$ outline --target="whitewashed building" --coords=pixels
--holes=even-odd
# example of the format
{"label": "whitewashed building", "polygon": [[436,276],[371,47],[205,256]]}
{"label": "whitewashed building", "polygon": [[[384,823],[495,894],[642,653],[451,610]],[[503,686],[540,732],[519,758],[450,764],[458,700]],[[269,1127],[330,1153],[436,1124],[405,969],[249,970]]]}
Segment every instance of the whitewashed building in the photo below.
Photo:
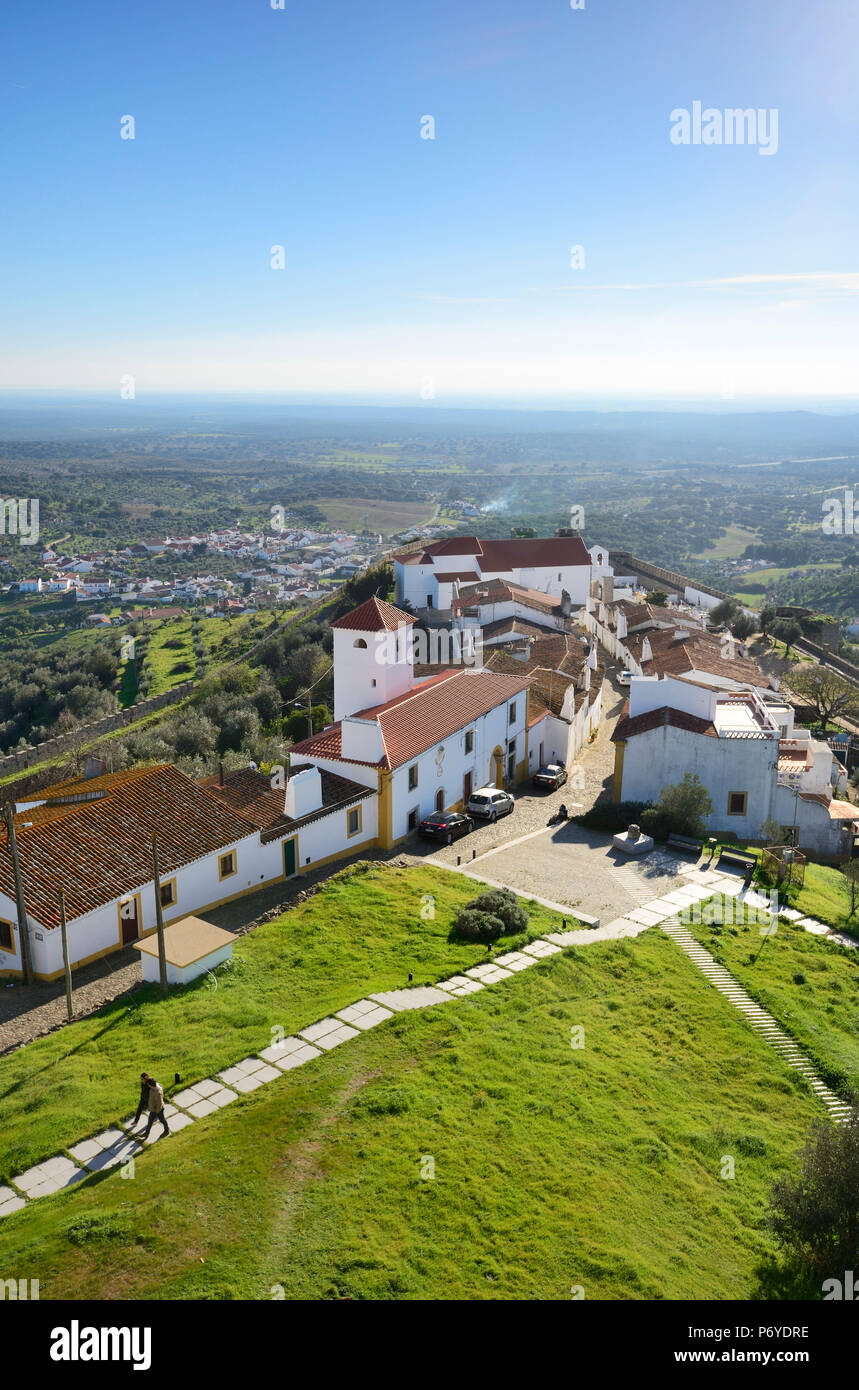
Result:
{"label": "whitewashed building", "polygon": [[714,805],[706,826],[712,834],[732,833],[741,841],[765,840],[764,823],[777,822],[787,838],[819,857],[837,859],[851,856],[854,835],[859,832],[859,808],[843,799],[847,774],[827,744],[794,727],[794,712],[789,705],[765,698],[757,689],[726,689],[722,684],[668,674],[660,679],[638,675],[631,680],[629,702],[612,735],[616,750],[613,794],[616,801],[657,801],[663,788],[677,784],[686,772],[698,775]]}
{"label": "whitewashed building", "polygon": [[425,548],[394,554],[394,571],[397,603],[408,602],[417,610],[432,609],[449,610],[453,598],[462,587],[495,578],[509,581],[524,588],[559,596],[566,590],[575,608],[585,605],[590,590],[593,561],[580,535],[570,532],[549,538],[481,540],[476,537],[453,537],[428,543]]}
{"label": "whitewashed building", "polygon": [[454,668],[415,684],[411,630],[414,618],[375,597],[332,624],[334,635],[335,724],[295,746],[293,754],[323,769],[367,786],[378,794],[378,845],[388,848],[417,828],[421,819],[436,810],[460,808],[474,790],[488,783],[500,786],[518,781],[528,774],[528,671],[504,675],[484,669]]}

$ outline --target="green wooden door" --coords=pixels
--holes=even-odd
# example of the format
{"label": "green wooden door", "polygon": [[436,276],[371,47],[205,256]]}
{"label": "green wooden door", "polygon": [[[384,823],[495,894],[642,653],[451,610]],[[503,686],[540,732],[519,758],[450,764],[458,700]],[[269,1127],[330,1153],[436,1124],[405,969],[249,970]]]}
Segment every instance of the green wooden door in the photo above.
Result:
{"label": "green wooden door", "polygon": [[284,854],[284,871],[285,877],[290,877],[294,875],[296,871],[296,840],[294,838],[284,842],[283,852]]}

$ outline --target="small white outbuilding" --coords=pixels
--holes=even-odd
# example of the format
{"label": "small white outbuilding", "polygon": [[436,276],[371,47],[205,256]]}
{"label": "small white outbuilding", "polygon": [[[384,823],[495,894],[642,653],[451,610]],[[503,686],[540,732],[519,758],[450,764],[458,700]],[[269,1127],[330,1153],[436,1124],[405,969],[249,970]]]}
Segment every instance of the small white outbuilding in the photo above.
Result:
{"label": "small white outbuilding", "polygon": [[[231,958],[234,939],[233,934],[195,916],[187,916],[164,928],[164,937],[168,984],[186,984]],[[157,931],[132,944],[140,952],[143,978],[145,982],[158,982],[160,978],[158,940]]]}

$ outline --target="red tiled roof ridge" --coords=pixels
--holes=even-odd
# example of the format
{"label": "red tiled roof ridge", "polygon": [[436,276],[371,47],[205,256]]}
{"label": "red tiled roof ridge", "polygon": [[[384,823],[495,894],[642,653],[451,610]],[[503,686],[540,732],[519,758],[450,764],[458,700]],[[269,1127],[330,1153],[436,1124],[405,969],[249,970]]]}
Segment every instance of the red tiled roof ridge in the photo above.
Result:
{"label": "red tiled roof ridge", "polygon": [[331,628],[373,632],[382,630],[393,631],[404,625],[409,625],[418,621],[415,617],[374,596],[357,607],[334,621],[330,624]]}
{"label": "red tiled roof ridge", "polygon": [[627,699],[611,737],[611,742],[621,742],[631,737],[668,725],[693,733],[714,737],[718,737],[717,730],[712,722],[670,706],[662,706],[635,716],[629,715],[629,703]]}

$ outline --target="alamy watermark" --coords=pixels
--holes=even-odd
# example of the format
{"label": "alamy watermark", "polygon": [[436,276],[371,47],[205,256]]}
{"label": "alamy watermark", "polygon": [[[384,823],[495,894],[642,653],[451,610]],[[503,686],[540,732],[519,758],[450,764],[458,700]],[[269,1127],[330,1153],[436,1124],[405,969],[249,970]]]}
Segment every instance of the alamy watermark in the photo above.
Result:
{"label": "alamy watermark", "polygon": [[670,141],[676,145],[757,145],[759,155],[772,155],[778,151],[779,109],[727,108],[723,111],[716,108],[703,108],[702,101],[694,100],[691,109],[675,108],[670,114]]}
{"label": "alamy watermark", "polygon": [[[410,652],[409,660],[418,665],[463,666],[477,668],[482,668],[484,646],[481,628],[469,628],[461,629],[440,627],[427,630],[421,629],[411,632],[407,640]],[[375,634],[375,662],[381,666],[399,664],[402,660],[402,648],[396,632],[382,631]]]}
{"label": "alamy watermark", "polygon": [[835,497],[825,499],[822,505],[823,515],[822,530],[825,535],[859,535],[859,518],[856,513],[853,489],[845,489],[842,499]]}
{"label": "alamy watermark", "polygon": [[31,545],[37,543],[40,534],[39,523],[39,499],[10,498],[0,501],[0,515],[3,519],[0,523],[0,534],[18,536],[20,545]]}

